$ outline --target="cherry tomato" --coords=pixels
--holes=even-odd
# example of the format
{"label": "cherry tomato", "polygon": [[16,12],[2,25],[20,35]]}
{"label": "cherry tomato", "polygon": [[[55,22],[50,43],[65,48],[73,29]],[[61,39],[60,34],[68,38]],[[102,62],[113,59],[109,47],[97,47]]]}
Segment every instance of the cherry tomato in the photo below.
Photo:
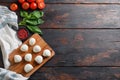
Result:
{"label": "cherry tomato", "polygon": [[18,9],[18,5],[15,3],[13,3],[10,5],[10,9],[13,11],[17,10]]}
{"label": "cherry tomato", "polygon": [[33,1],[30,5],[30,7],[33,11],[34,10],[37,8],[37,4],[34,2]]}
{"label": "cherry tomato", "polygon": [[34,2],[36,0],[26,0],[29,2]]}
{"label": "cherry tomato", "polygon": [[25,2],[25,0],[18,0],[19,3],[21,3]]}
{"label": "cherry tomato", "polygon": [[44,9],[46,5],[45,4],[44,2],[40,2],[42,3],[38,3],[38,8],[40,9]]}
{"label": "cherry tomato", "polygon": [[29,9],[30,6],[28,2],[24,2],[22,5],[22,8],[25,10]]}
{"label": "cherry tomato", "polygon": [[36,3],[40,3],[45,1],[44,0],[36,0]]}

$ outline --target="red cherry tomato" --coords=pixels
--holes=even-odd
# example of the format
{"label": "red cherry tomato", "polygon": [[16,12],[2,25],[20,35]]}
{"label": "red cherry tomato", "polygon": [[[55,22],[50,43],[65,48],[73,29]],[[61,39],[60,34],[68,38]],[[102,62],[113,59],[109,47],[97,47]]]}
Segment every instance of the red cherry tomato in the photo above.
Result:
{"label": "red cherry tomato", "polygon": [[37,4],[34,2],[33,1],[30,5],[30,7],[33,11],[34,10],[37,8]]}
{"label": "red cherry tomato", "polygon": [[10,9],[13,11],[17,10],[18,9],[18,5],[15,3],[13,3],[10,5]]}
{"label": "red cherry tomato", "polygon": [[40,2],[42,3],[38,3],[38,8],[40,9],[44,9],[46,5],[45,4],[44,2]]}
{"label": "red cherry tomato", "polygon": [[18,0],[19,3],[21,3],[25,2],[25,0]]}
{"label": "red cherry tomato", "polygon": [[24,2],[22,5],[22,8],[25,10],[29,9],[30,6],[28,2]]}
{"label": "red cherry tomato", "polygon": [[44,0],[36,0],[36,3],[40,3],[45,1]]}
{"label": "red cherry tomato", "polygon": [[34,2],[36,0],[26,0],[29,2]]}

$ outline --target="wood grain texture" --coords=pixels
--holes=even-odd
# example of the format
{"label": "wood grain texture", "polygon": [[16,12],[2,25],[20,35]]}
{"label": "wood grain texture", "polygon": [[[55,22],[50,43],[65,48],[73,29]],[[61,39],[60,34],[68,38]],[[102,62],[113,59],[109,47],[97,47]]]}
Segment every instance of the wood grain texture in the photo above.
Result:
{"label": "wood grain texture", "polygon": [[[66,4],[73,3],[120,3],[120,1],[118,0],[45,0],[46,3],[68,3]],[[17,2],[17,0],[0,0],[0,2]]]}
{"label": "wood grain texture", "polygon": [[71,4],[55,4],[53,5],[47,5],[47,6],[44,12],[45,12],[45,19],[44,17],[45,23],[41,28],[120,28],[120,13],[119,15],[120,11],[120,6],[118,5],[85,5],[75,4],[77,5]]}
{"label": "wood grain texture", "polygon": [[[120,78],[120,26],[120,5],[119,7],[120,1],[118,0],[45,0],[47,4],[47,6],[44,10],[45,14],[44,18],[45,22],[44,24],[39,26],[43,31],[44,35],[42,36],[47,42],[55,50],[56,54],[56,56],[31,76],[29,80],[119,80]],[[17,0],[3,0],[5,1],[0,1],[0,4],[8,6],[10,5],[10,3],[15,1]],[[2,64],[2,62],[0,62],[0,67]],[[19,11],[17,11],[18,15]],[[21,20],[19,17],[19,21]]]}
{"label": "wood grain texture", "polygon": [[48,3],[68,3],[66,4],[71,3],[120,3],[120,1],[118,0],[45,0],[47,4]]}
{"label": "wood grain texture", "polygon": [[70,29],[42,29],[44,34],[43,36],[42,36],[51,47],[55,50],[56,54],[57,55],[44,66],[48,66],[67,66],[120,66],[120,53],[119,55],[120,49],[120,31],[118,30],[88,30],[74,29],[76,30]]}
{"label": "wood grain texture", "polygon": [[118,67],[43,67],[34,74],[33,75],[29,80],[37,80],[35,79],[40,80],[119,80],[120,78],[120,68]]}
{"label": "wood grain texture", "polygon": [[43,38],[46,40],[48,44],[53,47],[56,53],[56,55],[50,62],[45,65],[48,66],[120,66],[120,53],[119,55],[120,49],[119,50],[120,46],[120,30],[93,30],[95,29],[90,30],[72,29],[43,29],[44,34]]}
{"label": "wood grain texture", "polygon": [[[77,5],[71,4],[56,4],[50,5],[52,4],[47,4],[47,6],[45,10],[44,9],[45,14],[44,18],[45,22],[43,25],[40,25],[40,28],[84,28],[82,29],[87,28],[87,29],[90,28],[113,28],[111,29],[116,28],[120,28],[120,24],[119,20],[120,22],[120,16],[119,18],[120,14],[119,15],[120,11],[120,6],[118,5],[85,5],[75,4]],[[1,5],[5,5],[9,6],[11,4],[4,4],[4,3]],[[20,11],[17,11],[17,15],[19,12]]]}

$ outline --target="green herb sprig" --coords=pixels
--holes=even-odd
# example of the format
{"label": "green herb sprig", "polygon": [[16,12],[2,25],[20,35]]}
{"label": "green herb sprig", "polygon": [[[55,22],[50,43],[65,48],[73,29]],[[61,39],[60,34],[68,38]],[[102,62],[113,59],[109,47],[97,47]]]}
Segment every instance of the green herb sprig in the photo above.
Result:
{"label": "green herb sprig", "polygon": [[42,18],[44,14],[44,12],[40,11],[36,11],[38,10],[34,11],[30,13],[29,13],[25,11],[20,11],[20,16],[24,18],[23,19],[19,24],[21,26],[26,26],[31,32],[40,34],[41,36],[42,34],[42,33],[41,29],[37,26],[44,23],[44,20],[43,22]]}

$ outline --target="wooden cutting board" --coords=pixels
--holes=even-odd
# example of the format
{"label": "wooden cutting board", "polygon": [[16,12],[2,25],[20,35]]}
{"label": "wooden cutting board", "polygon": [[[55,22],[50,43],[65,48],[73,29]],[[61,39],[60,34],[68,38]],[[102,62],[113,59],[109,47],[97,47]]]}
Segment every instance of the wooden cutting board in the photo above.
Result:
{"label": "wooden cutting board", "polygon": [[[21,46],[20,46],[11,53],[9,57],[9,62],[10,60],[11,66],[9,68],[9,70],[14,71],[17,73],[21,74],[25,77],[29,77],[37,70],[41,67],[52,58],[55,54],[55,53],[51,47],[38,35],[40,34],[35,34],[33,35],[22,44],[27,44],[29,47],[29,50],[26,52],[22,52],[20,49]],[[41,55],[42,57],[43,51],[44,50],[46,49],[49,49],[51,52],[51,56],[49,57],[43,57],[43,62],[41,64],[37,64],[34,59],[36,56]],[[36,44],[40,46],[42,50],[38,53],[34,53],[33,50],[32,52],[33,46],[29,46],[29,40],[31,38],[35,38],[36,40]],[[25,72],[24,69],[25,64],[28,64],[29,63],[34,67],[33,70],[28,73]],[[24,56],[28,53],[32,53],[32,57],[33,57],[31,62],[27,62],[24,60]],[[14,55],[20,55],[22,57],[22,61],[19,63],[15,63],[14,60]]]}

